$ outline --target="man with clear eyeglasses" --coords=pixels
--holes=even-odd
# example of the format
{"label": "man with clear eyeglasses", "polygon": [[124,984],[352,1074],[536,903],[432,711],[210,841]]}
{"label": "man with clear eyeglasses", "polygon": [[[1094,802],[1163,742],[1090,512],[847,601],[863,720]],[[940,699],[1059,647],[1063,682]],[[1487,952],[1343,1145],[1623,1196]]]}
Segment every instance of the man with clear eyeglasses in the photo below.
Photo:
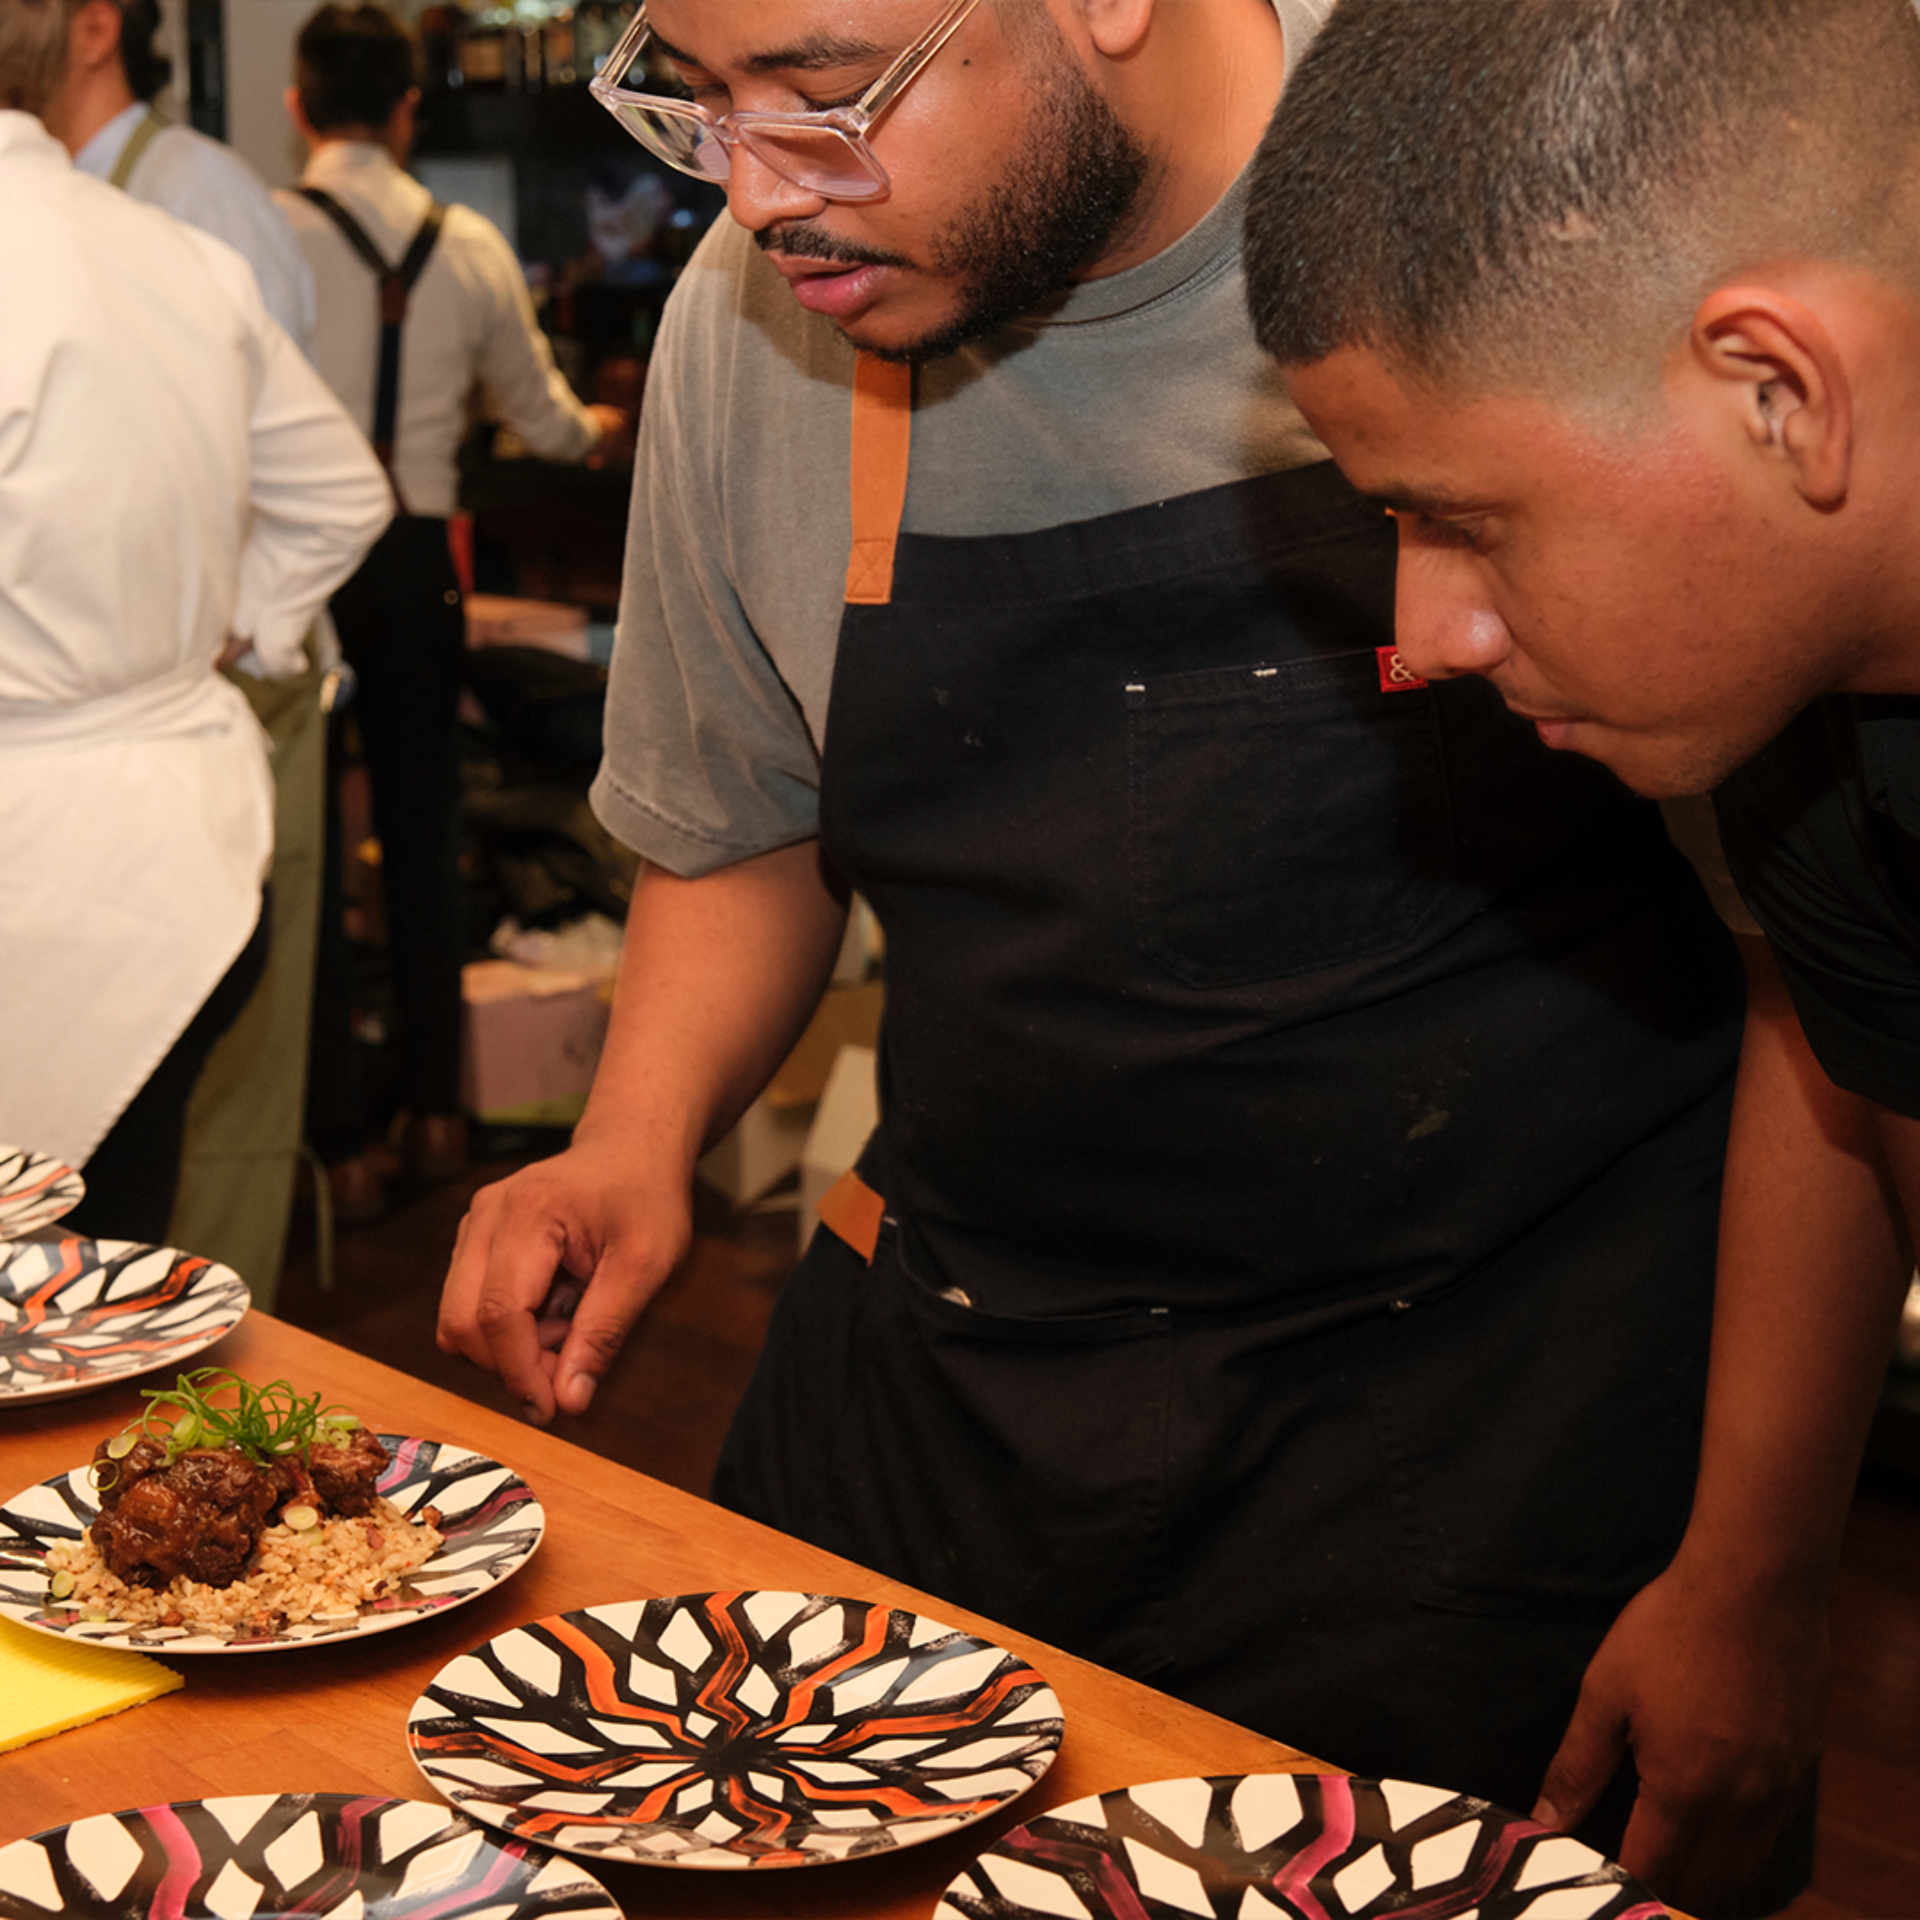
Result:
{"label": "man with clear eyeglasses", "polygon": [[[1238,257],[1244,170],[1323,6],[1305,0],[650,0],[597,81],[599,98],[662,161],[724,184],[729,204],[670,299],[649,376],[597,811],[643,857],[607,1052],[571,1148],[476,1196],[447,1278],[440,1342],[499,1373],[538,1422],[583,1412],[641,1311],[689,1246],[693,1164],[753,1100],[818,1001],[857,890],[885,931],[880,1126],[788,1283],[715,1483],[729,1505],[1346,1764],[1531,1807],[1595,1646],[1684,1530],[1697,1443],[1737,998],[1729,945],[1653,811],[1593,769],[1547,755],[1484,688],[1428,687],[1392,651],[1392,528],[1342,484],[1251,339]],[[1635,1783],[1625,1774],[1582,1833],[1616,1844]]]}

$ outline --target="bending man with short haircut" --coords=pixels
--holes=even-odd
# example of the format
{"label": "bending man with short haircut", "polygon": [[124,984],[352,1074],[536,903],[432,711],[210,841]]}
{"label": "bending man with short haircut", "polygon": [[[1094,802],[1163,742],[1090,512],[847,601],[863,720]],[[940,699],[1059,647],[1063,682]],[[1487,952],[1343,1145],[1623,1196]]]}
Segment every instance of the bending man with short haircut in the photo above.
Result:
{"label": "bending man with short haircut", "polygon": [[1248,219],[1249,293],[1258,333],[1346,474],[1398,518],[1398,642],[1419,673],[1486,675],[1549,746],[1592,755],[1649,795],[1714,795],[1733,874],[1761,930],[1729,1162],[1705,1447],[1692,1519],[1672,1566],[1630,1606],[1597,1659],[1545,1790],[1547,1816],[1574,1820],[1629,1746],[1644,1782],[1625,1857],[1651,1874],[1684,1857],[1674,1897],[1710,1906],[1791,1801],[1819,1745],[1829,1586],[1846,1509],[1906,1284],[1920,1181],[1920,723],[1920,522],[1911,481],[1920,435],[1920,26],[1909,0],[1344,0],[1263,144]]}

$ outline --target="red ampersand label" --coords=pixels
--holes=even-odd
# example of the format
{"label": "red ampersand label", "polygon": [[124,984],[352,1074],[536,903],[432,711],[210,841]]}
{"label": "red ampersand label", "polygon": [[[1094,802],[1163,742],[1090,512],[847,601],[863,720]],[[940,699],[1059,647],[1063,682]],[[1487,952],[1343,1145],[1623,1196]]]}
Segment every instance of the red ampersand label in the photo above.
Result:
{"label": "red ampersand label", "polygon": [[1426,688],[1430,683],[1407,667],[1397,647],[1383,646],[1376,649],[1381,691],[1388,693]]}

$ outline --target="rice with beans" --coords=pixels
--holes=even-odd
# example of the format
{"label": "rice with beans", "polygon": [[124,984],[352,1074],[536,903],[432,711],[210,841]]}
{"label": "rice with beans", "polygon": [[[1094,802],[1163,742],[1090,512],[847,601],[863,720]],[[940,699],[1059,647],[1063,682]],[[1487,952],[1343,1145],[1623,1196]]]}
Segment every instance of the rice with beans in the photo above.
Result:
{"label": "rice with beans", "polygon": [[49,1574],[69,1573],[74,1587],[54,1603],[92,1617],[143,1625],[270,1630],[311,1620],[348,1615],[404,1587],[408,1577],[443,1544],[433,1508],[415,1519],[381,1495],[368,1514],[358,1517],[325,1517],[304,1530],[278,1522],[264,1529],[248,1576],[221,1589],[180,1575],[160,1590],[128,1585],[109,1570],[99,1549],[88,1535],[52,1547],[46,1561]]}

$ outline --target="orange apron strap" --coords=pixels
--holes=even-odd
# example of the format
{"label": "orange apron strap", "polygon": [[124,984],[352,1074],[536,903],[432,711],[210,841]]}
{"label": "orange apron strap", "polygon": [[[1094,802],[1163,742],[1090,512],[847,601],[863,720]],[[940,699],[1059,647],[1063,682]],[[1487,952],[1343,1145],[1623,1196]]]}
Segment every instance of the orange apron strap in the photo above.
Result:
{"label": "orange apron strap", "polygon": [[[852,403],[850,496],[852,535],[845,594],[847,604],[886,605],[891,597],[895,550],[905,499],[911,440],[912,372],[910,366],[860,354],[856,363]],[[818,1221],[871,1265],[885,1211],[883,1198],[850,1168],[822,1196],[817,1207]]]}
{"label": "orange apron strap", "polygon": [[886,605],[891,597],[895,549],[905,500],[911,436],[912,367],[860,354],[853,384],[850,491],[852,536],[845,595],[847,604]]}
{"label": "orange apron strap", "polygon": [[846,1172],[822,1195],[817,1208],[818,1221],[871,1264],[877,1244],[884,1210],[884,1200],[852,1169]]}

